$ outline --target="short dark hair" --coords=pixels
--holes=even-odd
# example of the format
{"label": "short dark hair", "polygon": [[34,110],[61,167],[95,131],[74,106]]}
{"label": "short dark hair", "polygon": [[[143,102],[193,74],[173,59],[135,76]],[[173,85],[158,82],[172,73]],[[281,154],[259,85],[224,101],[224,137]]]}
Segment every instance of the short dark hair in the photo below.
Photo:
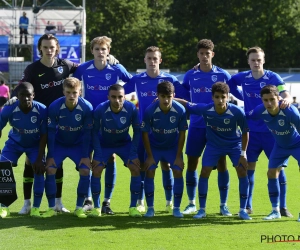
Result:
{"label": "short dark hair", "polygon": [[229,94],[230,90],[229,86],[226,83],[222,82],[217,82],[213,84],[212,87],[212,95],[216,94],[215,93],[215,92],[219,92],[225,94]]}
{"label": "short dark hair", "polygon": [[2,81],[1,79],[0,84],[3,85],[4,83],[3,79]]}
{"label": "short dark hair", "polygon": [[264,55],[265,57],[265,54],[262,48],[258,47],[259,46],[255,46],[250,48],[249,48],[246,53],[247,58],[249,58],[249,55],[252,53],[257,53],[262,52]]}
{"label": "short dark hair", "polygon": [[34,91],[34,89],[32,84],[28,82],[21,82],[21,83],[17,85],[14,91],[15,91],[16,95],[18,95],[19,91],[26,89],[31,90],[32,90],[33,93]]}
{"label": "short dark hair", "polygon": [[201,39],[198,43],[196,47],[197,51],[198,51],[202,48],[211,50],[212,52],[214,49],[214,44],[211,40],[207,39]]}
{"label": "short dark hair", "polygon": [[41,49],[42,40],[54,40],[56,43],[57,48],[56,55],[58,55],[60,50],[60,45],[58,39],[52,34],[45,34],[41,36],[38,41],[38,48],[40,56],[43,56]]}
{"label": "short dark hair", "polygon": [[108,93],[111,91],[117,91],[124,90],[124,87],[121,85],[117,83],[118,84],[114,84],[109,87]]}
{"label": "short dark hair", "polygon": [[160,94],[171,95],[175,93],[175,89],[173,84],[171,82],[167,81],[164,81],[160,83],[157,86],[157,94]]}
{"label": "short dark hair", "polygon": [[147,48],[145,52],[145,56],[148,52],[159,52],[160,58],[161,56],[161,51],[159,47],[153,46],[151,46]]}
{"label": "short dark hair", "polygon": [[277,87],[274,85],[267,85],[263,87],[260,92],[261,97],[263,97],[264,94],[274,94],[275,96],[279,96],[279,92]]}

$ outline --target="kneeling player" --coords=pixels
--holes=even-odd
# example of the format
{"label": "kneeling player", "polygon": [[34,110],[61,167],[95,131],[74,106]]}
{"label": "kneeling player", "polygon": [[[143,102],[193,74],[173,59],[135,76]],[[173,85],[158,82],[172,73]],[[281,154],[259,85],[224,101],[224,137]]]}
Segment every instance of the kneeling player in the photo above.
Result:
{"label": "kneeling player", "polygon": [[[45,149],[47,138],[47,111],[46,106],[33,100],[34,96],[34,90],[32,84],[24,82],[19,84],[16,90],[18,99],[15,103],[4,107],[1,113],[0,132],[1,137],[2,130],[6,125],[8,121],[12,127],[11,131],[9,133],[8,138],[2,151],[0,161],[4,161],[9,160],[16,166],[19,158],[24,152],[28,158],[34,170],[34,201],[33,206],[31,209],[30,215],[34,217],[40,217],[39,209],[44,191],[44,170],[45,172],[44,157]],[[9,209],[0,205],[0,217],[3,218],[10,214]]]}
{"label": "kneeling player", "polygon": [[247,114],[248,118],[256,120],[263,120],[275,139],[275,143],[269,158],[268,171],[268,185],[269,195],[272,206],[272,212],[263,219],[265,220],[269,220],[281,218],[281,214],[279,208],[279,197],[280,193],[279,174],[282,168],[281,166],[285,166],[289,156],[293,156],[298,162],[299,167],[300,165],[300,137],[299,133],[300,125],[300,118],[298,110],[292,105],[289,107],[284,109],[280,109],[279,94],[277,87],[273,85],[268,85],[263,87],[260,93],[263,103]]}
{"label": "kneeling player", "polygon": [[213,103],[208,104],[198,103],[200,104],[189,103],[183,100],[179,100],[187,109],[192,114],[202,115],[206,124],[206,134],[207,142],[202,161],[202,167],[198,185],[200,209],[194,218],[198,219],[206,217],[206,203],[208,188],[208,180],[214,166],[216,166],[220,157],[228,155],[231,159],[232,163],[236,170],[239,180],[240,208],[239,217],[244,220],[250,220],[250,218],[246,211],[246,204],[249,185],[247,177],[247,161],[245,152],[248,144],[248,128],[246,118],[243,110],[235,105],[228,103],[229,93],[229,89],[228,85],[222,82],[218,82],[212,85],[212,95]]}
{"label": "kneeling player", "polygon": [[[125,100],[125,94],[124,89],[120,84],[115,84],[110,86],[108,94],[108,101],[99,104],[94,112],[94,122],[93,135],[94,155],[92,164],[93,172],[91,179],[91,189],[95,208],[91,213],[93,216],[93,212],[99,216],[101,215],[100,204],[100,191],[101,193],[100,182],[101,174],[104,168],[113,167],[107,164],[107,163],[111,155],[114,153],[118,155],[129,169],[131,173],[131,182],[130,186],[131,196],[131,200],[129,210],[129,216],[136,217],[141,217],[140,212],[136,209],[136,205],[140,191],[141,182],[140,169],[140,163],[137,154],[137,146],[139,141],[140,129],[138,114],[138,112],[134,104]],[[129,129],[131,125],[133,129],[133,136],[132,141],[129,133]]]}
{"label": "kneeling player", "polygon": [[46,166],[46,172],[45,191],[48,199],[49,209],[46,213],[43,214],[43,217],[51,217],[56,214],[55,207],[55,196],[56,192],[55,175],[57,168],[67,156],[75,163],[80,175],[77,191],[77,196],[76,209],[74,214],[80,218],[85,218],[86,216],[82,208],[86,196],[87,198],[90,179],[89,175],[91,166],[89,155],[89,149],[91,137],[92,121],[92,105],[87,101],[80,97],[81,91],[81,84],[78,79],[71,77],[65,79],[63,85],[63,92],[65,96],[56,100],[49,106],[48,113],[48,152]]}
{"label": "kneeling player", "polygon": [[174,178],[174,204],[173,215],[181,219],[183,215],[180,211],[180,206],[183,190],[183,178],[182,173],[184,166],[182,155],[182,151],[185,140],[185,132],[187,128],[186,112],[183,106],[177,102],[173,100],[174,96],[174,87],[170,82],[166,81],[158,84],[157,89],[158,102],[153,103],[146,109],[141,127],[142,133],[142,137],[147,156],[145,162],[146,173],[145,184],[145,192],[148,209],[144,217],[152,217],[155,215],[154,206],[154,177],[158,162],[160,161],[169,163],[173,172]]}

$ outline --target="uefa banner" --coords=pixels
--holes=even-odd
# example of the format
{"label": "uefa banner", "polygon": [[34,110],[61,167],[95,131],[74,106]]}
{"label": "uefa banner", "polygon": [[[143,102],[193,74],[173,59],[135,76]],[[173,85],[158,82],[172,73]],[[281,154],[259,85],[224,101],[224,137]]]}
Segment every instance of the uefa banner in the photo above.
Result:
{"label": "uefa banner", "polygon": [[9,51],[8,36],[0,36],[0,71],[3,72],[8,72],[9,70],[9,66],[8,61]]}
{"label": "uefa banner", "polygon": [[[58,56],[59,58],[63,59],[67,59],[75,63],[80,63],[81,53],[81,35],[73,35],[69,36],[58,35],[54,36],[59,40],[60,48],[60,52]],[[34,47],[33,60],[35,61],[40,59],[40,57],[38,49],[38,41],[41,36],[42,35],[35,35],[34,38]]]}

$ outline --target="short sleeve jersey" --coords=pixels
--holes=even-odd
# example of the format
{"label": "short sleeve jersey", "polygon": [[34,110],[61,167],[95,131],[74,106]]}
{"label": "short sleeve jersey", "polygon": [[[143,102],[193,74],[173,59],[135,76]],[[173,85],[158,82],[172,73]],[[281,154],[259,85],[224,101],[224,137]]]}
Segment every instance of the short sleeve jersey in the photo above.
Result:
{"label": "short sleeve jersey", "polygon": [[133,77],[121,64],[113,65],[107,64],[105,68],[99,71],[94,65],[94,59],[79,66],[73,76],[77,78],[83,82],[84,92],[84,98],[92,104],[94,109],[101,103],[107,100],[108,90],[110,86],[114,84],[119,83],[120,80],[126,83]]}
{"label": "short sleeve jersey", "polygon": [[26,114],[20,110],[19,105],[19,101],[18,101],[11,105],[4,106],[0,116],[0,131],[4,128],[8,121],[12,128],[8,135],[9,139],[13,141],[21,146],[25,148],[35,147],[39,145],[40,139],[40,134],[47,134],[47,110],[46,106],[33,100],[32,110]]}
{"label": "short sleeve jersey", "polygon": [[199,103],[199,104],[192,103],[188,103],[186,107],[190,112],[192,114],[198,115],[202,115],[206,126],[206,133],[207,143],[215,147],[219,147],[224,148],[228,147],[233,148],[238,146],[241,142],[241,137],[243,133],[247,133],[249,130],[247,123],[246,117],[244,111],[239,107],[233,104],[227,103],[227,110],[222,114],[218,114],[215,110],[214,103],[206,104]]}
{"label": "short sleeve jersey", "polygon": [[150,145],[156,148],[160,148],[165,149],[173,147],[178,145],[179,131],[185,131],[188,127],[186,117],[186,112],[184,107],[179,103],[173,100],[171,108],[167,114],[163,113],[159,106],[159,102],[152,103],[146,110],[141,125],[141,131],[150,133],[149,134]]}
{"label": "short sleeve jersey", "polygon": [[75,108],[71,111],[66,107],[65,102],[65,97],[61,97],[53,102],[48,109],[48,128],[56,129],[55,141],[63,145],[68,146],[78,145],[82,143],[83,137],[83,129],[92,129],[93,125],[93,120],[92,113],[93,109],[91,104],[83,98],[79,97],[78,102]]}
{"label": "short sleeve jersey", "polygon": [[34,100],[44,104],[48,107],[53,101],[63,96],[63,87],[62,85],[64,80],[71,74],[75,71],[78,65],[68,60],[56,58],[54,63],[52,67],[48,67],[43,64],[39,60],[27,66],[24,72],[22,77],[21,82],[29,82],[33,85],[35,94]]}

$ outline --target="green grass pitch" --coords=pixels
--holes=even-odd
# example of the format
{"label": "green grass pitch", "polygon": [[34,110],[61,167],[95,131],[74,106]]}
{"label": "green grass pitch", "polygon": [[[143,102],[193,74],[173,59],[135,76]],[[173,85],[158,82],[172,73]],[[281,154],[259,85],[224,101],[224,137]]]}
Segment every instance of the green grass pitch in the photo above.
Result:
{"label": "green grass pitch", "polygon": [[[297,220],[300,211],[299,202],[299,184],[300,177],[297,162],[291,158],[287,169],[288,183],[288,207],[293,214],[295,218],[285,218],[275,221],[262,221],[263,216],[267,215],[271,210],[267,189],[267,158],[262,154],[257,165],[254,195],[254,212],[252,221],[241,221],[235,216],[225,218],[219,215],[219,196],[217,184],[217,172],[214,170],[210,178],[207,206],[207,218],[200,220],[193,219],[191,215],[187,215],[182,219],[173,218],[173,216],[164,212],[165,204],[164,193],[162,185],[161,171],[158,167],[155,182],[155,204],[156,216],[150,219],[142,218],[130,218],[128,214],[130,173],[123,165],[119,157],[117,163],[118,169],[116,185],[111,204],[112,209],[117,213],[113,216],[103,216],[99,218],[79,219],[72,214],[60,214],[53,218],[39,219],[17,215],[23,204],[22,185],[22,174],[24,162],[24,155],[20,158],[18,167],[13,169],[17,183],[18,200],[10,206],[11,216],[0,220],[0,249],[133,249],[151,249],[156,250],[171,249],[175,250],[180,249],[190,250],[204,249],[300,249],[300,242],[293,242],[269,243],[265,240],[261,242],[262,237],[274,237],[279,234],[282,240],[286,237],[297,240],[300,233],[300,224]],[[63,203],[69,209],[73,211],[75,207],[76,193],[78,178],[78,173],[75,169],[73,164],[68,158],[64,163]],[[230,175],[230,189],[228,203],[231,212],[235,214],[239,209],[238,183],[236,173],[227,159]],[[1,149],[7,137],[8,126],[4,130],[0,143]],[[181,207],[182,211],[188,202],[185,189]],[[47,210],[47,201],[44,195],[41,210]]]}

